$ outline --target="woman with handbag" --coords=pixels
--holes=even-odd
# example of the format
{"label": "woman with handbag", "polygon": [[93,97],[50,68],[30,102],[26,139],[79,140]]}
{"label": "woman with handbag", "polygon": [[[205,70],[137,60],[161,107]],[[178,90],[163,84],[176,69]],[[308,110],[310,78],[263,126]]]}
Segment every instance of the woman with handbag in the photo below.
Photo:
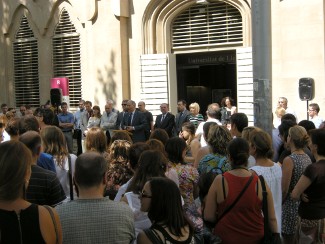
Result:
{"label": "woman with handbag", "polygon": [[262,130],[256,130],[250,133],[249,139],[250,151],[250,155],[254,157],[256,161],[256,165],[250,168],[250,169],[258,175],[262,175],[267,183],[272,193],[274,203],[274,207],[276,215],[278,228],[279,233],[281,233],[281,225],[282,203],[282,187],[281,189],[282,172],[281,167],[276,163],[272,161],[273,154],[272,145],[272,139],[270,135],[266,132]]}
{"label": "woman with handbag", "polygon": [[[211,222],[217,222],[214,228],[214,234],[220,237],[223,243],[261,243],[264,237],[264,219],[262,213],[262,199],[263,201],[261,182],[256,174],[254,174],[247,169],[249,153],[249,146],[247,141],[241,138],[234,138],[228,145],[227,149],[232,167],[232,170],[216,177],[209,190],[203,215],[205,220]],[[278,231],[273,202],[272,193],[266,185],[268,209],[269,223],[270,232],[277,233]]]}
{"label": "woman with handbag", "polygon": [[310,138],[311,140],[309,144],[311,151],[316,159],[316,163],[310,164],[305,170],[292,192],[291,196],[293,200],[301,200],[299,205],[298,212],[301,219],[301,230],[307,235],[312,236],[314,243],[323,243],[322,233],[320,232],[321,225],[324,225],[325,211],[325,190],[324,192],[325,184],[325,129],[316,129],[309,132]]}
{"label": "woman with handbag", "polygon": [[62,186],[67,197],[66,201],[73,200],[77,195],[73,188],[73,184],[72,177],[74,175],[75,163],[77,156],[73,154],[69,154],[68,149],[66,145],[66,141],[63,133],[58,127],[54,126],[47,126],[41,131],[42,145],[44,152],[49,154],[53,156],[56,172],[58,178]]}

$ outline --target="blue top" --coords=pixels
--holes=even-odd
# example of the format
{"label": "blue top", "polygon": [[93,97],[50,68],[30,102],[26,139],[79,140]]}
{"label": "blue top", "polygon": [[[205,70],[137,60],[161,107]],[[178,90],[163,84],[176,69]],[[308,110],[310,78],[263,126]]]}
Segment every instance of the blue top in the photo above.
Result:
{"label": "blue top", "polygon": [[[63,113],[59,113],[57,116],[60,123],[70,123],[74,124],[74,117],[72,113],[68,112],[64,114]],[[64,132],[70,131],[74,128],[72,127],[70,128],[62,128],[60,129]]]}
{"label": "blue top", "polygon": [[74,115],[74,128],[77,129],[81,129],[80,125],[81,121],[81,119],[85,110],[86,109],[79,109],[81,110],[77,110]]}
{"label": "blue top", "polygon": [[41,153],[37,161],[37,165],[43,168],[54,172],[55,173],[56,173],[55,164],[54,166],[53,156],[49,154],[45,153]]}

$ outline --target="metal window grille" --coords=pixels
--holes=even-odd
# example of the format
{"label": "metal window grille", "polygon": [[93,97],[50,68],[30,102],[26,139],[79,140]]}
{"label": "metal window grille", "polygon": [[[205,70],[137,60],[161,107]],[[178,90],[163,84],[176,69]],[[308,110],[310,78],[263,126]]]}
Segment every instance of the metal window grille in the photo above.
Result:
{"label": "metal window grille", "polygon": [[67,11],[64,8],[61,13],[58,25],[56,26],[55,33],[53,39],[53,68],[55,77],[69,77],[69,86],[70,106],[78,106],[78,103],[82,96],[81,65],[80,42],[80,34],[76,32],[76,30],[73,24]]}
{"label": "metal window grille", "polygon": [[15,37],[13,44],[13,51],[14,73],[14,81],[15,95],[16,105],[19,106],[25,104],[27,104],[33,107],[38,107],[40,104],[40,99],[38,61],[38,42],[34,35],[32,30],[25,15],[21,19],[20,25]]}
{"label": "metal window grille", "polygon": [[217,1],[206,5],[197,4],[186,10],[176,17],[172,25],[172,44],[174,50],[179,50],[183,48],[196,47],[216,47],[222,45],[241,45],[243,42],[242,17],[238,9],[226,3]]}

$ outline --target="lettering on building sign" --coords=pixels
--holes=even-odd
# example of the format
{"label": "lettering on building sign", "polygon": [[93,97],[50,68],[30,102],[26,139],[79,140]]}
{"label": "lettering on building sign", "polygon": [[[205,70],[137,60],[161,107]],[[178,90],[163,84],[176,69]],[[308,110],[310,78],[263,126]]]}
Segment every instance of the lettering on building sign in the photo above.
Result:
{"label": "lettering on building sign", "polygon": [[188,61],[189,64],[198,64],[215,63],[233,62],[237,61],[236,60],[236,56],[234,55],[217,55],[219,56],[203,57],[197,57],[193,58],[189,57],[187,61]]}
{"label": "lettering on building sign", "polygon": [[57,85],[60,85],[60,80],[55,81],[57,82]]}

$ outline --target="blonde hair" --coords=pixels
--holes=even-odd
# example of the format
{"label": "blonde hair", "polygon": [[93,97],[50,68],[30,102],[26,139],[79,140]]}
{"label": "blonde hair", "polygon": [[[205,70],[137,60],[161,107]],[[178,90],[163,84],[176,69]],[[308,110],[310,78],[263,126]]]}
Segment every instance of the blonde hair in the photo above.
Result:
{"label": "blonde hair", "polygon": [[286,110],[282,107],[277,107],[275,111],[276,116],[280,118],[285,114],[286,114]]}
{"label": "blonde hair", "polygon": [[195,112],[195,113],[199,113],[200,111],[200,107],[198,103],[194,102],[195,103],[191,103],[189,106],[190,109],[191,107],[194,108]]}
{"label": "blonde hair", "polygon": [[309,137],[305,128],[301,126],[297,125],[295,125],[289,129],[288,135],[297,149],[299,149],[303,148],[308,145],[309,139]]}

